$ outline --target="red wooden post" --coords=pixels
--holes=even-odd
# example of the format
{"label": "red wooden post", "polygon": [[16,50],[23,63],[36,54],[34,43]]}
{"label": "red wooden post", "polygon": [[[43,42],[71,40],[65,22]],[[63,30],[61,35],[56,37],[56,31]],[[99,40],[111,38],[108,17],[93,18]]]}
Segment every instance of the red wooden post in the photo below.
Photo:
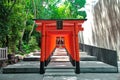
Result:
{"label": "red wooden post", "polygon": [[82,23],[86,20],[75,19],[77,20],[74,19],[70,20],[69,19],[57,20],[48,20],[36,19],[35,21],[38,26],[36,29],[37,31],[42,33],[42,38],[41,51],[40,66],[40,72],[41,74],[45,73],[44,65],[45,66],[47,66],[48,62],[49,64],[50,58],[55,48],[59,46],[56,45],[56,39],[60,38],[60,42],[60,43],[63,43],[63,42],[61,42],[62,38],[64,41],[64,43],[65,44],[61,44],[61,46],[66,48],[70,57],[70,60],[73,65],[74,66],[76,67],[75,71],[78,75],[80,73],[80,69],[79,62],[80,60],[78,40],[78,33],[79,31],[83,31],[83,28],[81,27]]}
{"label": "red wooden post", "polygon": [[42,27],[43,25],[42,29],[41,33],[42,31],[42,38],[41,51],[41,55],[40,62],[41,60],[40,65],[40,72],[42,75],[45,71],[44,67],[45,63],[45,50],[46,52],[45,48],[46,50],[45,42],[46,44],[45,40],[46,36],[45,38],[45,23],[42,23]]}
{"label": "red wooden post", "polygon": [[74,37],[75,35],[75,52],[76,56],[75,54],[76,62],[75,61],[76,65],[76,69],[75,72],[78,73],[80,73],[80,69],[79,66],[80,68],[79,63],[80,59],[79,54],[79,47],[78,43],[79,45],[78,40],[78,31],[79,33],[78,27],[78,23],[75,23],[75,28],[74,26],[75,33]]}

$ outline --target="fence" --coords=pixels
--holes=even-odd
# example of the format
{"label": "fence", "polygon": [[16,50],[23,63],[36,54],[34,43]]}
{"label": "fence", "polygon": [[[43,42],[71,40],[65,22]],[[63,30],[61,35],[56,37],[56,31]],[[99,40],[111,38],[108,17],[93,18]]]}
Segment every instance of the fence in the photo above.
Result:
{"label": "fence", "polygon": [[0,60],[4,60],[8,59],[7,54],[7,49],[8,51],[7,47],[5,48],[0,48]]}

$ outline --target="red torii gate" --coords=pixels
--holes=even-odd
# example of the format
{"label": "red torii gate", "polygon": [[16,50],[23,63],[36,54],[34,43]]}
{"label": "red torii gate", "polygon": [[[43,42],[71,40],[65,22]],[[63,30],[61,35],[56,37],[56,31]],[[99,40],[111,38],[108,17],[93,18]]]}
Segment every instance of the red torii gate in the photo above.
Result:
{"label": "red torii gate", "polygon": [[70,60],[73,66],[75,66],[76,70],[75,68],[75,73],[79,74],[80,72],[80,68],[79,63],[80,59],[79,52],[78,37],[78,33],[79,31],[83,31],[82,25],[83,23],[86,19],[62,19],[58,20],[54,19],[50,20],[52,19],[35,19],[35,23],[36,23],[38,27],[37,26],[36,31],[41,32],[42,39],[41,50],[40,66],[40,74],[44,74],[45,72],[45,68],[43,67],[47,66],[50,60],[50,58],[53,52],[56,47],[56,40],[58,37],[62,37],[64,40],[64,46],[66,49],[70,57]]}

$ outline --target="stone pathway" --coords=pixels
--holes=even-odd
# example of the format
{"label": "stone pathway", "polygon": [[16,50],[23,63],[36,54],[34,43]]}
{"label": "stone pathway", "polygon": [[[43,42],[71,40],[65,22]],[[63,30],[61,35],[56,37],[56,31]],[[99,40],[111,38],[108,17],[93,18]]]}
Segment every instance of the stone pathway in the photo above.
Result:
{"label": "stone pathway", "polygon": [[49,76],[43,79],[44,76],[39,74],[0,74],[0,80],[46,80],[44,79],[49,80],[120,80],[120,73],[81,73],[81,74],[74,76],[69,77],[67,76],[59,76],[61,77],[57,76]]}
{"label": "stone pathway", "polygon": [[[120,73],[85,73],[75,74],[73,70],[68,70],[71,72],[69,72],[65,69],[58,70],[62,72],[63,70],[63,73],[60,73],[58,76],[57,73],[55,73],[56,70],[50,69],[46,70],[51,73],[50,71],[55,72],[53,74],[52,76],[48,74],[44,75],[37,73],[16,73],[12,74],[14,73],[8,74],[4,74],[0,73],[0,80],[120,80]],[[25,65],[24,62],[20,62],[20,64],[14,64],[18,67],[21,65],[23,67],[25,66],[26,68],[32,66],[30,67],[34,67],[39,68],[39,64],[36,60],[36,62],[31,62],[33,61],[29,62],[25,62]],[[87,65],[91,66],[95,66],[93,65],[95,62],[94,60],[92,63],[92,65],[90,61],[89,60],[89,65],[87,62]],[[85,66],[86,63],[83,61],[81,62],[83,62],[83,66]],[[101,66],[101,63],[98,62],[98,66],[97,64],[96,66],[99,67],[99,63]],[[51,63],[49,66],[49,67],[54,64],[56,63]],[[118,62],[119,64],[119,72],[120,70],[120,62]],[[14,66],[12,65],[8,67],[12,68]],[[67,72],[71,74],[66,75]],[[61,64],[60,62],[59,67]],[[34,65],[34,66],[31,65],[35,64]],[[61,55],[64,56],[66,55]],[[0,71],[1,73],[1,69]]]}
{"label": "stone pathway", "polygon": [[[0,80],[45,80],[45,79],[48,80],[120,80],[120,73],[82,73],[75,76],[67,77],[69,76],[60,76],[62,77],[57,76],[49,76],[44,79],[42,78],[44,77],[44,76],[40,74],[36,73],[37,74],[26,74],[22,73],[24,74],[0,74]],[[119,72],[120,70],[120,62],[118,62],[119,66]],[[54,79],[52,78],[54,77]]]}
{"label": "stone pathway", "polygon": [[76,76],[48,76],[43,79],[44,80],[78,80]]}

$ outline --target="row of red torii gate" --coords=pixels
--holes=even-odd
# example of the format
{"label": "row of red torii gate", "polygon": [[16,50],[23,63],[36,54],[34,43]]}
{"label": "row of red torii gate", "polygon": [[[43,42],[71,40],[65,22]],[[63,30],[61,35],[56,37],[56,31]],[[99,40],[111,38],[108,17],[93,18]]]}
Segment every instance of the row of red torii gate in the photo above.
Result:
{"label": "row of red torii gate", "polygon": [[50,57],[52,56],[53,52],[57,46],[58,48],[59,44],[60,46],[65,48],[67,51],[69,55],[70,59],[70,60],[72,64],[75,68],[75,73],[79,74],[80,72],[80,68],[79,64],[80,58],[79,52],[78,33],[79,31],[83,31],[82,25],[85,20],[86,19],[59,19],[61,20],[54,19],[50,20],[52,19],[35,19],[35,24],[36,22],[37,26],[36,30],[41,33],[42,40],[41,49],[40,67],[40,73],[43,74],[45,73],[45,66],[47,66],[50,61]]}

